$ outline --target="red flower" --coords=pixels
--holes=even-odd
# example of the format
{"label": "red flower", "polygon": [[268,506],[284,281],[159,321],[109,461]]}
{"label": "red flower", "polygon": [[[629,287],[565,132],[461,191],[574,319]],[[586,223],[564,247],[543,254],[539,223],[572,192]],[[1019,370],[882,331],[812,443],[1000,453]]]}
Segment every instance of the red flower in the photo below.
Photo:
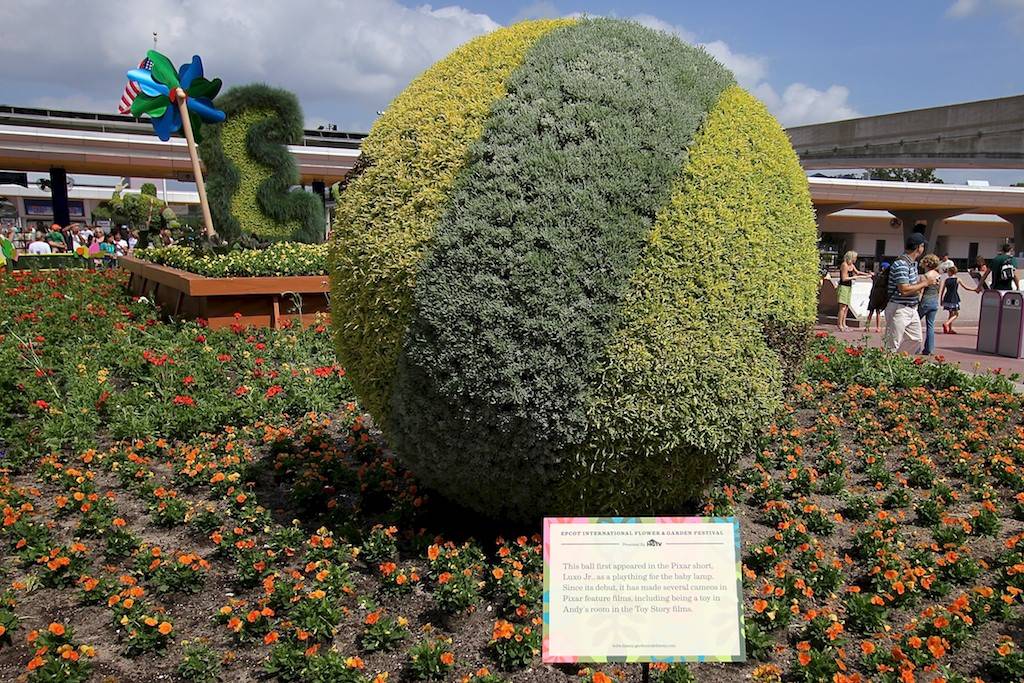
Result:
{"label": "red flower", "polygon": [[173,402],[175,405],[182,406],[194,406],[195,402],[193,398],[189,396],[179,395],[174,397]]}
{"label": "red flower", "polygon": [[268,388],[265,394],[265,398],[268,399],[272,398],[284,392],[283,387],[277,385],[273,385]]}
{"label": "red flower", "polygon": [[35,401],[35,405],[42,410],[49,410],[49,405],[47,401],[40,399]]}

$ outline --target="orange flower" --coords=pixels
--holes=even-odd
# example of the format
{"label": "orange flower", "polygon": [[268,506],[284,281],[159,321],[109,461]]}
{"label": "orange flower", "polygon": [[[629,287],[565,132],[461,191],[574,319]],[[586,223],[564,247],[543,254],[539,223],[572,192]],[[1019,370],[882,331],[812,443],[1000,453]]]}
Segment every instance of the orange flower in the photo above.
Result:
{"label": "orange flower", "polygon": [[1012,644],[1009,642],[1003,642],[997,649],[998,654],[1001,656],[1008,656],[1012,651]]}
{"label": "orange flower", "polygon": [[165,621],[159,624],[158,630],[161,635],[167,636],[172,632],[173,628],[172,623]]}
{"label": "orange flower", "polygon": [[768,601],[761,599],[756,599],[753,604],[753,608],[755,612],[759,614],[764,612],[768,605]]}
{"label": "orange flower", "polygon": [[61,624],[56,622],[52,622],[48,627],[48,631],[52,634],[59,637],[64,636],[66,631],[65,627]]}
{"label": "orange flower", "polygon": [[372,625],[377,624],[381,616],[381,610],[377,610],[368,614],[363,622],[368,625]]}
{"label": "orange flower", "polygon": [[811,656],[806,652],[800,652],[798,655],[798,661],[800,665],[805,667],[809,665],[811,661]]}
{"label": "orange flower", "polygon": [[455,658],[454,654],[449,651],[445,651],[440,656],[440,663],[446,666],[450,666],[454,664]]}
{"label": "orange flower", "polygon": [[504,575],[504,571],[501,567],[497,567],[492,570],[493,577],[497,580],[501,580]]}
{"label": "orange flower", "polygon": [[873,642],[869,641],[862,641],[861,644],[861,649],[864,655],[871,655],[876,651],[876,647]]}
{"label": "orange flower", "polygon": [[33,671],[39,667],[43,666],[44,662],[41,656],[36,656],[28,663],[27,667],[29,671]]}
{"label": "orange flower", "polygon": [[356,656],[348,657],[345,661],[346,666],[351,669],[355,669],[359,670],[363,669],[365,665],[362,659]]}
{"label": "orange flower", "polygon": [[279,640],[279,634],[275,631],[269,631],[264,637],[263,641],[265,645],[269,645],[275,643]]}
{"label": "orange flower", "polygon": [[602,672],[598,671],[594,673],[592,679],[592,683],[613,683],[613,680],[608,676]]}
{"label": "orange flower", "polygon": [[440,548],[435,544],[428,547],[427,554],[429,560],[432,561],[436,560],[440,554]]}
{"label": "orange flower", "polygon": [[495,622],[492,634],[492,639],[494,641],[511,638],[514,633],[514,628],[512,624],[504,620],[500,619]]}

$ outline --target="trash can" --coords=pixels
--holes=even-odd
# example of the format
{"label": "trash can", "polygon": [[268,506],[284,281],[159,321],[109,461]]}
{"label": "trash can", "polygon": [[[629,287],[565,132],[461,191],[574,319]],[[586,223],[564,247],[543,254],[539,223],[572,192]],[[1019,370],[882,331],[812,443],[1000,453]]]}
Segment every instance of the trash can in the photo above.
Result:
{"label": "trash can", "polygon": [[977,344],[976,351],[994,354],[998,352],[998,341],[1000,326],[1000,319],[1002,307],[1002,296],[1000,292],[995,290],[986,290],[982,293],[979,314]]}
{"label": "trash can", "polygon": [[1022,349],[1022,337],[1024,337],[1024,296],[1015,291],[1005,292],[1002,298],[1002,303],[997,346],[999,355],[1014,358],[1020,358]]}

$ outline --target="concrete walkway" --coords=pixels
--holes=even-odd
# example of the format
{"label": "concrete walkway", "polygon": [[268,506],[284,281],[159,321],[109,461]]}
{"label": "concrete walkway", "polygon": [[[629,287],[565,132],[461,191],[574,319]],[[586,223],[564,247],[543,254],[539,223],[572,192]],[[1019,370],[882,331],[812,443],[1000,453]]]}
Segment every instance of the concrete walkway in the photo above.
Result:
{"label": "concrete walkway", "polygon": [[[977,337],[977,327],[957,327],[957,335],[942,334],[940,323],[937,327],[935,357],[949,363],[957,363],[964,371],[977,374],[982,373],[998,372],[1009,375],[1014,373],[1024,376],[1024,359],[1014,359],[976,351]],[[834,324],[823,323],[816,326],[816,330],[824,331],[851,345],[864,345],[872,347],[880,347],[885,328],[883,323],[880,334],[874,331],[874,320],[870,331],[858,328],[850,329],[842,334]]]}

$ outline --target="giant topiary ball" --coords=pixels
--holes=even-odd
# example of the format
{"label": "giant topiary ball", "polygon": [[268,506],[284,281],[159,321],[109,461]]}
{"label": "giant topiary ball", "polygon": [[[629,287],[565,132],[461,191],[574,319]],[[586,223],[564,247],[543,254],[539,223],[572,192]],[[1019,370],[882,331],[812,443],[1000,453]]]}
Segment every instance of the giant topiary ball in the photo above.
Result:
{"label": "giant topiary ball", "polygon": [[483,513],[520,517],[573,512],[623,514],[679,512],[694,500],[708,477],[748,448],[779,405],[787,373],[797,362],[815,313],[818,276],[815,223],[805,176],[782,128],[757,100],[737,86],[732,75],[704,51],[633,23],[602,19],[522,22],[471,41],[423,73],[388,107],[364,142],[361,162],[339,198],[332,251],[333,315],[338,351],[364,407],[373,414],[401,460],[427,485]]}

